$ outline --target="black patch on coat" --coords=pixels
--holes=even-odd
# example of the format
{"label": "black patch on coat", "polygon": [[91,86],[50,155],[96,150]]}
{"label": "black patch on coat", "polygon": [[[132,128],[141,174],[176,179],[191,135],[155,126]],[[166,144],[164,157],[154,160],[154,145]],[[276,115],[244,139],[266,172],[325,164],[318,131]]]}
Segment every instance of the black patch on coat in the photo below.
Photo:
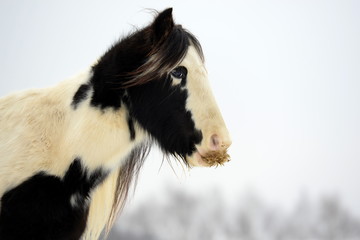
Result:
{"label": "black patch on coat", "polygon": [[121,100],[124,93],[124,89],[119,89],[113,84],[102,81],[106,79],[101,78],[98,73],[94,74],[94,75],[91,80],[91,84],[93,85],[94,90],[91,101],[91,105],[94,107],[97,107],[103,110],[107,108],[112,108],[115,110],[119,110],[121,106]]}
{"label": "black patch on coat", "polygon": [[88,84],[82,84],[77,91],[73,97],[73,99],[71,104],[74,109],[76,109],[79,103],[80,103],[86,99],[91,86]]}
{"label": "black patch on coat", "polygon": [[187,89],[183,89],[179,86],[172,86],[172,81],[170,75],[159,81],[152,81],[145,84],[127,89],[131,104],[128,106],[131,116],[157,141],[164,152],[185,158],[186,155],[190,155],[196,150],[194,146],[202,141],[202,134],[200,130],[196,129],[191,112],[186,109],[186,102],[188,95]]}
{"label": "black patch on coat", "polygon": [[[102,182],[108,173],[99,168],[95,171],[90,173],[87,169],[83,167],[79,159],[75,159],[62,179],[56,176],[50,175],[45,172],[38,173],[3,195],[1,199],[0,226],[0,240],[7,240],[34,239],[39,240],[78,240],[84,232],[86,225],[89,209],[88,199],[92,189]],[[71,196],[76,196],[76,202],[75,206],[71,204]]]}

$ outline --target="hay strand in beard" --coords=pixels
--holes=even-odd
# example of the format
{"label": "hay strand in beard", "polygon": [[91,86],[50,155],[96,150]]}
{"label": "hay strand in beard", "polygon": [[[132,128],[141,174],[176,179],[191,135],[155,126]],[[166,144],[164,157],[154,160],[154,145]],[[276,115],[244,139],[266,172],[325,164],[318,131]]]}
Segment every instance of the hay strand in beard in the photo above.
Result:
{"label": "hay strand in beard", "polygon": [[226,150],[222,150],[224,151],[214,151],[210,152],[205,156],[201,158],[211,167],[214,166],[224,165],[223,164],[230,161],[230,157]]}

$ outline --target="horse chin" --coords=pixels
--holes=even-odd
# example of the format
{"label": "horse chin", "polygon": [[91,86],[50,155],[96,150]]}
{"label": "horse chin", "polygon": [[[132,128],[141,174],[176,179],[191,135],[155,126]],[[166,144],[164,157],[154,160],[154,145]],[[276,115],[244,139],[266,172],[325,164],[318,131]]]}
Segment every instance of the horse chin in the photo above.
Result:
{"label": "horse chin", "polygon": [[205,161],[205,160],[197,150],[196,152],[191,155],[192,156],[187,156],[186,159],[190,166],[193,167],[210,167],[212,166]]}
{"label": "horse chin", "polygon": [[225,163],[230,161],[230,157],[225,149],[222,151],[212,151],[208,153],[205,155],[201,155],[199,151],[197,151],[190,156],[187,156],[187,161],[191,167],[210,167],[215,166],[222,165]]}

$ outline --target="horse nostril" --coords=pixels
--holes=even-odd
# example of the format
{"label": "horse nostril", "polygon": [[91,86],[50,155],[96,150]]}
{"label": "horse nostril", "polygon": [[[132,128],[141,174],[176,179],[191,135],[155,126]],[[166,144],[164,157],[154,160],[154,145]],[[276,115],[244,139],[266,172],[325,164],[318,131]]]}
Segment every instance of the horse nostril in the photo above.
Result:
{"label": "horse nostril", "polygon": [[219,150],[220,146],[220,140],[217,134],[215,134],[211,136],[211,149],[215,151],[218,150]]}
{"label": "horse nostril", "polygon": [[223,138],[216,134],[213,134],[210,138],[210,150],[214,151],[218,151],[226,149],[231,145],[231,140],[227,138]]}

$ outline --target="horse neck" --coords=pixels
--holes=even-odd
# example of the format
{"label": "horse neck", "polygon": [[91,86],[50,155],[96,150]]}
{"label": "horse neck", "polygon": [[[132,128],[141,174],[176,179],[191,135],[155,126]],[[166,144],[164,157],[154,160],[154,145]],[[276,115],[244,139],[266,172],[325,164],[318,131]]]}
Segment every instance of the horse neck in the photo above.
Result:
{"label": "horse neck", "polygon": [[60,149],[65,149],[74,156],[80,157],[89,170],[100,167],[104,167],[110,170],[120,166],[133,149],[145,140],[145,134],[141,127],[129,117],[129,112],[126,106],[121,100],[111,89],[107,89],[103,86],[96,85],[92,81],[93,75],[90,69],[89,71],[59,85],[58,89],[68,89],[68,93],[72,100],[68,112],[67,127],[64,128],[65,133],[61,144]]}

